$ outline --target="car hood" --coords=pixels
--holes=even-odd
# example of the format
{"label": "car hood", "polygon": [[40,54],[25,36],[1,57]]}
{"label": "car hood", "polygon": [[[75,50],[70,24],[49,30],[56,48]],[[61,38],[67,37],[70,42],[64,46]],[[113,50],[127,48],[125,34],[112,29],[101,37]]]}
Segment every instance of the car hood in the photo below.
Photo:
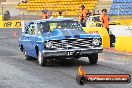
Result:
{"label": "car hood", "polygon": [[51,32],[48,32],[43,34],[42,37],[43,35],[44,40],[59,40],[71,38],[91,38],[95,37],[100,38],[100,35],[96,34],[87,34],[83,31],[82,30],[70,29],[55,29]]}

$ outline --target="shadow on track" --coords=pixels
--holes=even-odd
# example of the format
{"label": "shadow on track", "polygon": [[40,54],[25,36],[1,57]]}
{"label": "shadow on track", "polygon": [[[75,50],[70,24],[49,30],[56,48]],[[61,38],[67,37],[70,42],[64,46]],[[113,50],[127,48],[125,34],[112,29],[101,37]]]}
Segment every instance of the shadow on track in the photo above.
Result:
{"label": "shadow on track", "polygon": [[[76,66],[74,67],[78,66],[77,67],[81,65],[82,66],[95,66],[99,64],[97,64],[93,65],[89,63],[89,62],[88,58],[82,59],[83,58],[79,59],[73,59],[59,60],[49,60],[47,65],[42,67],[73,67]],[[36,64],[37,66],[38,64],[37,60],[29,60],[32,62]]]}

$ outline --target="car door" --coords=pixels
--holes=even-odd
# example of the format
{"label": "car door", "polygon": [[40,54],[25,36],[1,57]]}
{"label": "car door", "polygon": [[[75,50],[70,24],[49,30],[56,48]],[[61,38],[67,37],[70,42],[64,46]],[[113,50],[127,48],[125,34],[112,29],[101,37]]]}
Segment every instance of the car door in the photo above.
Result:
{"label": "car door", "polygon": [[33,25],[34,26],[33,24],[32,26],[33,22],[31,22],[27,24],[29,25],[25,27],[25,30],[23,35],[22,36],[23,46],[24,50],[28,56],[34,56],[32,55],[33,49],[33,45],[35,41],[35,36],[32,31],[31,29]]}
{"label": "car door", "polygon": [[27,48],[28,46],[28,55],[34,57],[35,57],[35,53],[36,51],[35,50],[36,38],[37,35],[33,34],[31,36],[31,33],[27,39],[28,41],[27,45],[28,43]]}
{"label": "car door", "polygon": [[31,55],[29,54],[30,52],[30,44],[29,46],[30,42],[30,39],[29,41],[30,37],[30,34],[28,33],[24,33],[22,36],[23,47],[25,52],[26,52],[27,55]]}
{"label": "car door", "polygon": [[[28,43],[27,41],[28,46],[27,44],[28,51],[27,49],[28,52],[28,55],[34,57],[35,57],[35,51],[36,53],[35,48],[36,43],[37,39],[36,41],[37,35],[36,36],[35,32],[37,28],[36,24],[32,22],[31,26],[30,24],[30,30],[29,28],[30,33],[28,34],[27,39]],[[31,31],[31,29],[32,29],[32,30]]]}

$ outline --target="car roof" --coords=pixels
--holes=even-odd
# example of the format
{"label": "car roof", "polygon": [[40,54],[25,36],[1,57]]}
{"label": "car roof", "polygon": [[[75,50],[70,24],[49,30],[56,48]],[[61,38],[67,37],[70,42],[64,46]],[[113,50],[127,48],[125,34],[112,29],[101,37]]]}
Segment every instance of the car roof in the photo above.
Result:
{"label": "car roof", "polygon": [[74,18],[53,18],[51,19],[47,19],[35,20],[30,20],[30,22],[47,22],[60,21],[78,21]]}

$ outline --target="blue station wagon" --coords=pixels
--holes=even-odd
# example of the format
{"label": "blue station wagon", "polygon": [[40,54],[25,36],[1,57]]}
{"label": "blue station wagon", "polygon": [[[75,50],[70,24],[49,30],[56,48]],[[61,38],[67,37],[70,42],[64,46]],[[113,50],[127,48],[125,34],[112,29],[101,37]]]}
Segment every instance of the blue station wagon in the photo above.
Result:
{"label": "blue station wagon", "polygon": [[100,35],[96,34],[87,34],[83,31],[82,27],[79,22],[74,19],[70,18],[57,18],[55,19],[37,20],[28,21],[24,23],[22,33],[18,41],[20,50],[23,52],[27,60],[35,58],[37,58],[39,66],[40,65],[47,65],[48,59],[57,59],[64,60],[67,58],[75,58],[77,59],[81,57],[88,57],[90,62],[90,64],[96,64],[98,60],[98,53],[101,53],[103,49],[102,48],[102,41]]}

